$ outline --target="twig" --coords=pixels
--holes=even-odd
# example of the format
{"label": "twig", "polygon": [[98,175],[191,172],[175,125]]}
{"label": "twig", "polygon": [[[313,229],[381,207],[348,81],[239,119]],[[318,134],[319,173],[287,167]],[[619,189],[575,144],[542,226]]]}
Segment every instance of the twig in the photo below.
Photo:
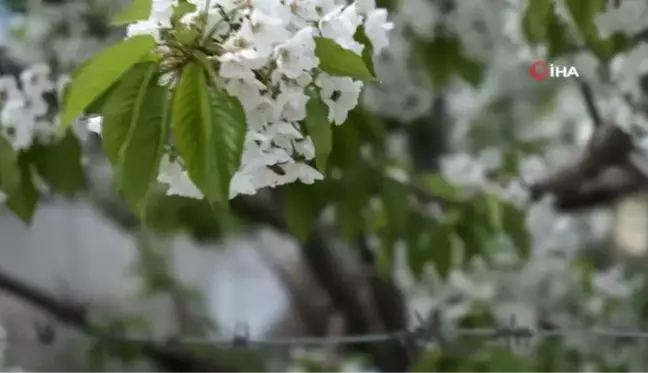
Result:
{"label": "twig", "polygon": [[8,292],[38,308],[49,313],[56,319],[65,324],[79,328],[87,334],[105,343],[128,343],[139,349],[142,354],[159,363],[161,367],[173,372],[218,372],[239,371],[233,364],[208,360],[193,355],[187,351],[182,351],[175,347],[148,341],[128,341],[120,340],[97,329],[89,322],[85,307],[63,302],[35,287],[27,284],[5,273],[0,270],[0,288]]}
{"label": "twig", "polygon": [[577,79],[587,112],[593,121],[594,131],[586,147],[579,156],[538,182],[530,186],[532,199],[536,200],[546,194],[551,193],[556,197],[555,207],[563,211],[567,211],[593,207],[603,204],[614,202],[620,198],[636,192],[648,186],[648,163],[639,153],[631,135],[617,125],[604,122],[596,105],[591,87],[585,80]]}
{"label": "twig", "polygon": [[583,98],[588,113],[592,120],[594,127],[598,127],[602,125],[603,121],[601,116],[596,106],[595,100],[591,86],[584,80],[581,78],[577,78],[576,80]]}

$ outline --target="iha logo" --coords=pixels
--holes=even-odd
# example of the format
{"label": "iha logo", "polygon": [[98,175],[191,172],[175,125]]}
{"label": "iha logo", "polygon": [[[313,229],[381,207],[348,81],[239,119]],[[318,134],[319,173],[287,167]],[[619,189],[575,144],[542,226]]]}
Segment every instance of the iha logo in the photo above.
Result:
{"label": "iha logo", "polygon": [[530,65],[529,69],[529,73],[532,78],[539,81],[544,80],[550,77],[553,78],[580,77],[577,70],[574,66],[560,66],[548,63],[544,61],[536,61]]}

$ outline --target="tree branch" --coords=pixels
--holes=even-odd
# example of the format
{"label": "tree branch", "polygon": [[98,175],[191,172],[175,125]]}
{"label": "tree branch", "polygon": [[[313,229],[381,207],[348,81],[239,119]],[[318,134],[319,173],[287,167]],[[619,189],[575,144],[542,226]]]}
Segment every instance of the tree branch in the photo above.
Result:
{"label": "tree branch", "polygon": [[[301,250],[305,260],[320,285],[327,293],[336,309],[340,310],[347,320],[348,332],[354,334],[362,334],[383,331],[381,319],[387,317],[392,319],[391,325],[398,324],[400,328],[404,327],[404,321],[392,322],[403,313],[402,304],[397,302],[401,296],[397,287],[388,279],[381,279],[381,285],[387,283],[391,286],[375,287],[377,281],[371,277],[365,278],[371,289],[364,299],[359,294],[358,290],[349,279],[347,275],[340,270],[339,260],[335,255],[334,251],[328,244],[327,235],[319,229],[315,229]],[[252,222],[269,225],[281,232],[289,233],[286,223],[278,207],[272,200],[264,200],[259,197],[240,196],[232,201],[232,207],[234,211]],[[396,341],[371,345],[362,345],[354,346],[357,351],[369,354],[376,365],[383,371],[406,371],[410,365],[409,355],[402,344]],[[398,312],[393,312],[394,307],[399,308]]]}
{"label": "tree branch", "polygon": [[0,288],[34,306],[48,313],[61,322],[80,329],[87,334],[95,338],[100,342],[109,344],[120,343],[128,343],[139,349],[142,354],[155,362],[163,369],[170,372],[220,372],[239,371],[236,366],[226,362],[215,361],[197,356],[191,352],[184,350],[179,346],[173,346],[148,342],[130,342],[107,334],[95,328],[89,321],[85,307],[62,302],[51,295],[39,289],[0,271]]}
{"label": "tree branch", "polygon": [[537,200],[547,194],[555,196],[555,208],[566,212],[586,208],[590,208],[615,202],[619,199],[647,188],[648,184],[648,166],[646,160],[638,151],[634,140],[631,135],[617,125],[605,122],[602,118],[596,104],[591,86],[584,80],[578,79],[579,86],[587,111],[593,122],[594,130],[588,143],[579,156],[564,165],[554,172],[530,186],[532,200]]}

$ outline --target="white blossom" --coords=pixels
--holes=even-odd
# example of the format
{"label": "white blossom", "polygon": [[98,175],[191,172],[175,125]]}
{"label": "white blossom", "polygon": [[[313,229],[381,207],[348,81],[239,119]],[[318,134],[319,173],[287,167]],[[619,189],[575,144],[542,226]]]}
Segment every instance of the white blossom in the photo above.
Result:
{"label": "white blossom", "polygon": [[188,174],[177,160],[171,160],[168,155],[164,155],[160,163],[159,169],[160,170],[157,178],[158,182],[168,185],[167,194],[170,195],[176,195],[199,199],[204,197],[198,188],[194,184],[191,180]]}
{"label": "white blossom", "polygon": [[383,49],[389,45],[389,33],[394,27],[393,23],[387,21],[388,15],[387,11],[384,9],[374,9],[367,14],[367,18],[364,25],[366,33],[372,44],[374,56],[381,53]]}
{"label": "white blossom", "polygon": [[[360,55],[364,46],[353,38],[359,26],[364,25],[376,55],[389,44],[388,35],[393,26],[384,9],[377,9],[373,1],[363,0],[349,4],[341,0],[190,0],[197,10],[183,16],[180,21],[191,28],[204,27],[203,36],[220,47],[207,52],[207,58],[218,63],[217,76],[212,83],[220,85],[240,102],[244,110],[248,129],[240,166],[230,183],[230,198],[240,194],[253,194],[257,189],[295,182],[312,183],[324,176],[309,164],[314,158],[315,151],[312,140],[303,133],[299,122],[306,118],[306,109],[310,96],[305,93],[309,89],[316,89],[329,109],[328,121],[339,125],[344,123],[350,110],[357,106],[363,83],[346,77],[333,77],[319,70],[320,59],[315,55],[316,44],[315,37],[329,38],[341,46]],[[155,37],[163,54],[174,48],[163,39],[169,26],[172,10],[177,0],[156,0],[148,20],[139,21],[128,26],[127,37],[137,34],[150,34]],[[166,160],[160,168],[160,181],[169,185],[168,193],[200,198],[196,187],[190,188],[191,180],[183,169],[179,157],[177,162]],[[91,119],[88,124],[97,130],[99,119]],[[206,18],[206,26],[197,22]]]}
{"label": "white blossom", "polygon": [[60,122],[57,107],[52,107],[44,96],[49,95],[59,102],[62,96],[64,84],[70,79],[64,75],[55,80],[51,76],[51,72],[49,66],[42,64],[36,64],[22,71],[19,77],[20,83],[20,89],[16,79],[12,76],[0,76],[0,134],[7,139],[15,150],[22,150],[27,149],[35,143],[44,144],[50,144],[58,139],[60,135]]}
{"label": "white blossom", "polygon": [[321,88],[321,95],[323,100],[329,109],[328,120],[340,125],[346,120],[348,112],[357,105],[361,90],[363,85],[361,81],[356,81],[347,77],[337,77],[331,76],[325,73],[321,73],[318,77],[315,83]]}

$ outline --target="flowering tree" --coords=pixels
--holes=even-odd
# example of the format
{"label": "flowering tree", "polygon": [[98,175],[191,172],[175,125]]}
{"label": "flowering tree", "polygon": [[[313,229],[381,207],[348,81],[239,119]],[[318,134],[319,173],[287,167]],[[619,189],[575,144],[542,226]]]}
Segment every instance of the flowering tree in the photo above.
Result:
{"label": "flowering tree", "polygon": [[[356,334],[407,328],[404,311],[436,309],[449,326],[493,326],[512,315],[532,330],[600,326],[639,328],[644,322],[644,277],[628,278],[622,266],[597,266],[585,254],[609,237],[610,211],[598,211],[567,217],[572,210],[607,205],[643,188],[646,176],[641,146],[646,125],[646,4],[637,1],[569,0],[488,1],[186,0],[134,0],[112,23],[127,26],[127,37],[84,62],[69,77],[52,77],[47,65],[36,65],[16,78],[4,76],[1,83],[0,189],[6,194],[6,206],[27,222],[37,205],[39,187],[72,196],[84,186],[79,141],[86,127],[101,135],[103,150],[114,168],[117,187],[144,226],[156,218],[160,194],[204,201],[219,218],[232,212],[290,233],[302,243],[304,256]],[[423,350],[394,343],[354,350],[370,356],[370,366],[383,370],[526,370],[619,369],[646,369],[640,345],[576,335],[559,340],[535,340],[528,359],[481,340],[468,343],[470,354],[456,344]],[[327,245],[326,227],[332,227],[354,252],[370,294],[344,285]],[[539,59],[576,66],[580,79],[532,81],[527,66]],[[282,215],[267,207],[266,194],[282,204]]]}

